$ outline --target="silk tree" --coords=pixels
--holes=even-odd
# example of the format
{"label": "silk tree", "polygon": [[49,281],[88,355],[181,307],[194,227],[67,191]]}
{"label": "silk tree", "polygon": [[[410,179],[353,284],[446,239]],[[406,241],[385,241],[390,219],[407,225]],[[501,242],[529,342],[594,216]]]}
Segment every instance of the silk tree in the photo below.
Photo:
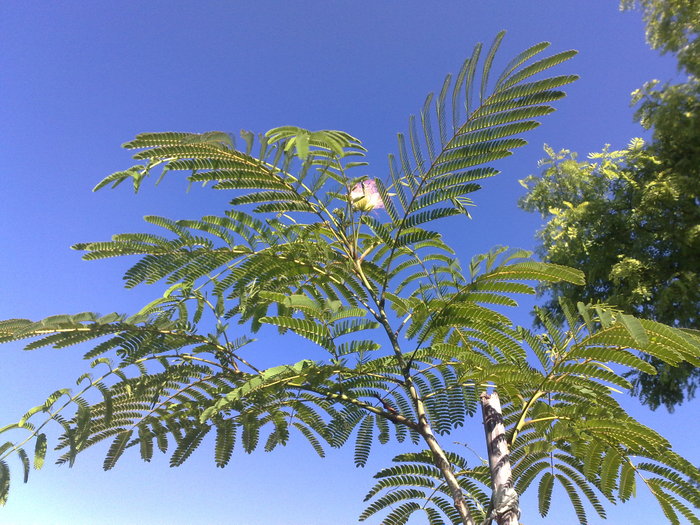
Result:
{"label": "silk tree", "polygon": [[[139,164],[106,177],[95,189],[130,181],[136,191],[152,174],[188,173],[187,180],[232,193],[231,207],[220,214],[182,220],[145,217],[164,233],[118,233],[110,241],[75,244],[87,260],[136,255],[140,259],[125,272],[125,285],[158,284],[166,290],[137,313],[59,315],[39,321],[12,319],[0,324],[3,341],[29,338],[28,350],[91,343],[85,355],[91,369],[79,378],[80,390],[61,389],[2,431],[10,437],[2,450],[2,495],[6,499],[10,485],[9,455],[17,455],[28,477],[32,445],[35,467],[41,467],[48,449],[46,424],[59,424],[58,462],[72,464],[79,452],[109,439],[104,468],[111,469],[128,448],[137,448],[143,460],[172,449],[170,464],[177,467],[190,457],[210,431],[216,432],[215,465],[225,467],[237,445],[245,451],[271,450],[300,435],[322,456],[325,448],[355,444],[355,465],[364,466],[375,443],[404,442],[410,450],[377,474],[362,521],[382,514],[382,523],[404,523],[417,511],[433,523],[518,523],[519,500],[537,478],[541,514],[547,514],[554,482],[563,485],[582,524],[586,521],[583,498],[604,516],[599,498],[627,500],[634,491],[636,477],[648,485],[671,520],[693,514],[686,502],[697,503],[697,469],[671,451],[668,441],[629,417],[611,395],[611,389],[630,386],[612,363],[648,371],[651,366],[628,350],[637,349],[666,362],[698,361],[700,343],[696,335],[627,316],[601,305],[562,305],[571,326],[563,333],[542,317],[548,333],[537,335],[515,325],[504,311],[517,305],[513,295],[534,293],[535,282],[584,283],[581,271],[533,261],[527,252],[498,249],[472,258],[464,271],[453,249],[431,225],[446,217],[468,216],[469,195],[480,188],[476,181],[499,174],[490,164],[526,143],[521,135],[538,126],[574,75],[540,76],[576,54],[569,50],[540,59],[548,44],[536,44],[514,57],[496,78],[490,74],[503,34],[483,53],[478,44],[455,77],[448,76],[437,95],[429,94],[417,118],[410,117],[408,135],[398,135],[398,155],[390,156],[387,177],[367,176],[362,141],[344,132],[283,126],[259,136],[244,131],[240,149],[226,133],[147,133],[126,144]],[[304,360],[263,367],[247,349],[263,325],[306,340],[315,347]],[[464,437],[489,452],[489,463],[472,465],[446,446],[481,405],[486,435]]]}

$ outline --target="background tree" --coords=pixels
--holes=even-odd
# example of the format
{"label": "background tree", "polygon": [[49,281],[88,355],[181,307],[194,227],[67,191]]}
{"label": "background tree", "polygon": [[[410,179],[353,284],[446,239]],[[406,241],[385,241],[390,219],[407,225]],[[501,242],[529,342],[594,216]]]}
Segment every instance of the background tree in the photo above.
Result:
{"label": "background tree", "polygon": [[[656,48],[677,53],[680,67],[689,74],[686,82],[674,85],[652,81],[633,94],[633,102],[638,104],[637,119],[645,128],[654,130],[649,144],[635,138],[625,150],[593,153],[582,163],[568,149],[557,153],[550,149],[541,176],[530,176],[522,182],[529,192],[519,203],[524,210],[540,212],[548,222],[538,234],[538,252],[544,260],[581,268],[587,276],[587,285],[582,288],[558,284],[544,287],[556,296],[562,294],[574,301],[607,301],[629,312],[679,327],[700,329],[700,98],[700,84],[696,76],[700,55],[697,36],[700,25],[698,3],[685,1],[669,2],[643,1],[648,40]],[[634,374],[635,393],[653,409],[663,404],[670,410],[686,398],[692,398],[700,379],[700,370],[686,364],[679,367],[663,367],[657,376]],[[558,303],[553,297],[544,307],[553,312]]]}
{"label": "background tree", "polygon": [[621,0],[620,5],[623,10],[638,8],[642,10],[645,23],[647,40],[651,47],[659,50],[663,53],[670,52],[676,54],[679,60],[679,66],[683,68],[690,74],[696,77],[700,76],[700,41],[698,37],[700,33],[700,2],[696,0]]}
{"label": "background tree", "polygon": [[[514,325],[499,307],[516,306],[512,294],[535,292],[524,280],[582,282],[578,270],[529,260],[528,254],[500,249],[474,258],[465,272],[439,234],[422,226],[445,217],[466,214],[467,194],[479,189],[474,181],[498,174],[486,165],[525,143],[519,135],[540,125],[534,119],[554,110],[547,104],[564,96],[557,88],[574,80],[573,75],[531,79],[575,55],[571,50],[539,59],[548,44],[537,44],[515,57],[496,80],[489,76],[502,33],[481,59],[479,45],[454,79],[448,76],[438,97],[429,94],[420,116],[420,127],[410,118],[408,140],[400,134],[398,162],[391,156],[387,182],[358,174],[364,150],[359,140],[343,132],[280,127],[258,138],[243,132],[244,148],[236,149],[227,134],[150,133],[126,144],[140,164],[105,178],[96,188],[132,181],[136,190],[152,172],[189,172],[188,181],[212,183],[217,190],[233,190],[232,209],[196,220],[146,219],[167,233],[118,234],[111,241],[78,244],[87,259],[138,255],[142,258],[125,273],[127,287],[165,282],[165,292],[134,315],[63,314],[35,322],[19,318],[0,323],[2,340],[31,339],[26,349],[93,343],[85,357],[94,371],[79,376],[77,393],[63,388],[0,432],[21,436],[2,445],[0,496],[6,499],[10,485],[9,454],[18,456],[27,479],[31,464],[27,446],[33,444],[35,467],[41,467],[48,448],[47,423],[59,424],[59,462],[72,464],[78,453],[105,440],[111,441],[103,466],[111,469],[128,448],[137,448],[145,461],[174,444],[170,464],[176,467],[188,459],[210,431],[216,431],[214,462],[223,468],[235,448],[272,450],[300,433],[321,456],[325,445],[342,446],[354,435],[356,465],[364,465],[374,442],[409,441],[423,449],[400,456],[367,497],[374,500],[360,519],[388,511],[383,523],[405,523],[414,512],[423,512],[432,523],[518,522],[520,496],[537,478],[541,514],[548,512],[554,482],[564,487],[582,524],[587,521],[583,500],[604,516],[600,498],[625,501],[634,493],[636,478],[647,484],[672,522],[680,515],[698,523],[689,506],[699,502],[695,468],[672,451],[667,440],[630,418],[611,395],[611,389],[631,386],[606,363],[615,363],[652,372],[654,368],[627,350],[636,348],[664,362],[699,361],[700,341],[696,336],[599,306],[561,304],[570,327],[561,332],[542,314],[547,334],[540,337]],[[278,352],[276,366],[262,366],[245,333],[268,325],[315,343],[304,360],[293,362]],[[445,447],[445,436],[462,426],[481,404],[490,465],[472,465]]]}

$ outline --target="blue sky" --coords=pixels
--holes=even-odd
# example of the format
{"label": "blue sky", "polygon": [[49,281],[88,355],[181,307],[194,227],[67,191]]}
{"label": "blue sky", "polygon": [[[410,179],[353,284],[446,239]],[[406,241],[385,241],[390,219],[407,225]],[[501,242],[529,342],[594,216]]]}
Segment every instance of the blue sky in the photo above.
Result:
{"label": "blue sky", "polygon": [[[230,197],[224,192],[196,189],[186,193],[184,183],[174,177],[135,196],[128,188],[91,193],[91,189],[104,175],[132,165],[120,144],[145,131],[238,131],[243,128],[259,132],[281,125],[345,130],[362,139],[369,152],[371,175],[384,176],[387,153],[394,151],[396,132],[405,130],[407,116],[418,111],[428,91],[438,90],[446,73],[457,69],[477,41],[489,43],[500,29],[509,30],[500,54],[503,59],[539,41],[551,40],[553,52],[576,48],[581,54],[559,70],[582,75],[553,115],[526,137],[531,143],[497,166],[504,172],[473,196],[478,206],[469,225],[446,223],[445,234],[458,248],[462,261],[499,243],[531,249],[540,218],[517,210],[516,201],[523,191],[517,181],[536,171],[543,144],[589,153],[608,143],[619,149],[644,132],[633,122],[628,94],[651,78],[673,79],[676,64],[646,47],[640,13],[618,13],[616,0],[462,1],[311,2],[253,1],[46,2],[6,0],[0,6],[0,225],[0,271],[3,276],[0,318],[20,317],[35,318],[87,310],[133,312],[162,291],[156,287],[125,291],[120,282],[127,261],[84,262],[69,246],[75,242],[105,240],[114,233],[146,230],[141,218],[148,213],[188,219],[223,210]],[[321,460],[301,441],[270,454],[236,455],[227,469],[216,469],[207,442],[182,468],[170,469],[164,456],[146,465],[130,453],[108,474],[101,471],[104,447],[84,454],[73,469],[50,465],[32,475],[28,485],[15,484],[8,505],[0,511],[0,525],[164,524],[274,524],[307,525],[355,522],[373,474],[399,451],[395,447],[376,448],[366,469],[354,469],[351,450],[331,452]],[[19,344],[3,346],[0,423],[12,422],[58,387],[71,385],[82,369],[80,349],[21,352]],[[665,434],[682,454],[698,463],[700,454],[689,438],[699,431],[696,400],[673,413],[650,412],[632,399],[624,401],[636,417]],[[633,503],[610,510],[608,523],[661,523],[664,517],[642,490]],[[525,494],[523,524],[575,522],[569,503],[556,500],[547,521],[538,516],[532,495]],[[475,425],[453,439],[481,445],[481,430]],[[270,345],[265,351],[276,358],[281,348]],[[519,322],[529,323],[525,309]]]}

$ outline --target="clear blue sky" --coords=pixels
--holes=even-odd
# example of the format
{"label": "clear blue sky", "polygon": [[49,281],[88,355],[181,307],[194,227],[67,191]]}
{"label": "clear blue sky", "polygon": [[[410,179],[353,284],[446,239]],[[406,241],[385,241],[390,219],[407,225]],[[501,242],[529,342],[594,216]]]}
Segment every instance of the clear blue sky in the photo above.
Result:
{"label": "clear blue sky", "polygon": [[[157,287],[125,291],[120,284],[126,261],[83,262],[68,246],[79,241],[105,240],[114,233],[146,230],[140,218],[148,213],[188,219],[223,210],[229,197],[223,192],[191,190],[175,178],[135,196],[126,188],[94,194],[89,191],[104,175],[130,166],[129,155],[118,146],[142,131],[264,131],[279,124],[345,130],[362,139],[370,152],[372,175],[385,175],[386,154],[393,151],[395,133],[405,129],[407,115],[417,112],[427,92],[438,89],[446,73],[457,69],[476,41],[490,42],[499,29],[508,29],[502,59],[540,40],[550,40],[554,51],[576,48],[581,54],[561,69],[582,75],[554,115],[527,138],[531,143],[499,166],[504,172],[474,196],[478,206],[468,227],[445,232],[458,245],[462,261],[499,243],[531,249],[539,218],[519,211],[515,204],[522,190],[516,181],[536,171],[544,143],[585,153],[609,143],[618,149],[643,132],[633,123],[628,94],[650,78],[671,79],[675,74],[674,62],[646,48],[640,13],[618,13],[616,0],[463,1],[198,1],[48,2],[5,0],[0,3],[0,271],[2,276],[0,318],[37,317],[88,310],[132,312],[162,291]],[[320,461],[305,443],[299,442],[269,454],[236,454],[227,469],[215,469],[208,442],[182,468],[170,469],[164,456],[147,465],[130,453],[110,473],[100,470],[105,447],[84,454],[73,469],[50,465],[32,474],[29,485],[14,484],[9,503],[0,513],[0,525],[261,524],[314,525],[355,522],[373,474],[399,451],[395,447],[376,448],[366,469],[354,469],[351,450],[332,452]],[[11,422],[59,387],[69,386],[83,369],[80,349],[21,352],[19,344],[3,346],[0,424]],[[700,432],[695,401],[670,414],[652,413],[631,400],[625,402],[634,416],[665,434],[683,455],[698,463],[700,454],[690,437]],[[641,488],[636,501],[610,510],[608,523],[662,524],[664,517]],[[557,494],[549,519],[538,517],[533,494],[525,494],[523,523],[574,523],[574,514],[562,493]],[[482,432],[476,425],[453,438],[482,448]],[[277,359],[282,348],[271,345],[264,349]],[[520,322],[529,323],[525,310]]]}

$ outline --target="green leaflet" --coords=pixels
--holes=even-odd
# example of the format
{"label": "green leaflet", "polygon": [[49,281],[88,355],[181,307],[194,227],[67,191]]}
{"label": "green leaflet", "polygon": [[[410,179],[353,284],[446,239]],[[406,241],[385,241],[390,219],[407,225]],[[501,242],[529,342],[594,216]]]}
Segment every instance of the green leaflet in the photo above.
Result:
{"label": "green leaflet", "polygon": [[582,345],[568,354],[570,359],[579,358],[585,359],[592,358],[604,362],[616,363],[640,370],[650,374],[656,374],[656,369],[646,361],[629,352],[621,348],[604,348],[596,346],[587,348]]}
{"label": "green leaflet", "polygon": [[5,461],[0,461],[0,504],[4,505],[7,501],[9,495],[10,483],[10,471],[9,467]]}
{"label": "green leaflet", "polygon": [[555,478],[558,480],[565,490],[569,498],[581,525],[585,525],[587,522],[587,518],[583,504],[578,494],[574,488],[570,480],[560,474],[555,474]]}
{"label": "green leaflet", "polygon": [[141,459],[148,462],[152,459],[153,451],[153,442],[154,434],[150,431],[146,425],[142,425],[138,427],[138,437]]}
{"label": "green leaflet", "polygon": [[541,42],[528,48],[512,58],[496,82],[496,86],[501,86],[503,82],[511,76],[516,69],[541,52],[550,46],[550,42]]}
{"label": "green leaflet", "polygon": [[643,348],[649,341],[647,334],[641,322],[632,316],[631,315],[621,314],[618,318],[620,323],[624,326],[635,341],[637,345]]}
{"label": "green leaflet", "polygon": [[27,483],[29,477],[30,465],[30,461],[26,452],[23,448],[19,448],[17,452],[23,467],[23,479],[24,483]]}
{"label": "green leaflet", "polygon": [[583,284],[584,280],[583,275],[580,271],[563,266],[532,261],[528,262],[518,263],[502,267],[495,271],[481,277],[482,279],[505,280],[527,280],[550,281],[563,281],[570,282],[574,284]]}
{"label": "green leaflet", "polygon": [[[421,508],[437,523],[460,523],[459,517],[451,503],[444,496],[449,497],[449,493],[444,485],[440,472],[433,464],[428,450],[422,452],[398,455],[393,459],[394,465],[378,472],[374,477],[378,480],[365,497],[365,501],[374,500],[360,516],[361,522],[379,512],[397,508],[396,504],[405,500],[411,500],[421,504],[417,507],[405,505],[406,515],[397,515],[391,512],[381,522],[389,522],[400,518],[406,520],[412,513]],[[489,484],[487,471],[485,477],[478,475],[479,482],[475,484],[464,479],[459,482],[467,492],[472,502],[471,506],[474,517],[481,520],[489,498],[483,489]],[[448,453],[448,457],[457,472],[472,473],[465,459],[453,453]],[[394,521],[399,524],[406,521]]]}
{"label": "green leaflet", "polygon": [[325,451],[320,441],[312,431],[309,427],[306,426],[301,423],[295,421],[291,424],[303,435],[314,450],[320,457],[325,457]]}
{"label": "green leaflet", "polygon": [[301,336],[308,339],[321,346],[328,347],[331,343],[331,337],[327,328],[313,321],[306,319],[301,319],[282,316],[276,317],[264,317],[259,321],[266,324],[271,324],[279,327],[289,329]]}
{"label": "green leaflet", "polygon": [[276,384],[281,382],[295,380],[303,381],[303,372],[313,366],[313,362],[308,360],[303,360],[293,365],[283,365],[267,369],[256,375],[233,390],[229,392],[213,406],[206,409],[202,414],[200,418],[202,422],[223,408],[232,401],[235,401],[257,390],[262,389],[272,384]]}
{"label": "green leaflet", "polygon": [[374,419],[374,415],[367,415],[360,424],[356,440],[354,460],[356,466],[361,467],[365,466],[368,459],[372,444],[373,439]]}
{"label": "green leaflet", "polygon": [[[343,156],[354,151],[365,151],[358,139],[344,132],[335,130],[324,130],[312,132],[293,126],[283,126],[271,130],[266,133],[269,145],[279,141],[284,141],[284,147],[287,151],[295,147],[298,157],[304,160],[308,157],[310,150],[310,146],[315,146],[319,148],[329,150],[339,157]],[[345,152],[345,148],[351,150],[350,152]]]}
{"label": "green leaflet", "polygon": [[511,76],[507,82],[503,84],[502,88],[507,88],[523,81],[523,80],[563,62],[573,57],[577,54],[577,51],[569,50],[554,55],[536,62],[527,67],[521,69],[518,73]]}
{"label": "green leaflet", "polygon": [[618,496],[621,501],[626,501],[636,493],[636,484],[635,471],[633,467],[629,462],[624,462],[622,467],[619,484],[619,491]]}
{"label": "green leaflet", "polygon": [[[561,479],[566,479],[569,487],[566,493],[571,493],[579,497],[583,495],[596,512],[601,519],[606,519],[606,514],[604,508],[593,489],[577,471],[578,470],[563,462],[557,465],[557,469],[560,473]],[[584,519],[583,523],[587,523],[585,508],[581,505],[581,515]]]}
{"label": "green leaflet", "polygon": [[133,432],[131,431],[126,431],[122,430],[117,434],[108,450],[103,466],[104,470],[109,470],[114,467],[114,466],[124,452]]}
{"label": "green leaflet", "polygon": [[193,428],[183,436],[179,443],[170,460],[170,466],[173,467],[178,466],[185,462],[199,445],[208,432],[211,430],[211,426],[206,425]]}
{"label": "green leaflet", "polygon": [[547,472],[542,476],[539,484],[538,493],[539,514],[543,517],[547,515],[550,507],[553,487],[554,477],[551,473]]}

